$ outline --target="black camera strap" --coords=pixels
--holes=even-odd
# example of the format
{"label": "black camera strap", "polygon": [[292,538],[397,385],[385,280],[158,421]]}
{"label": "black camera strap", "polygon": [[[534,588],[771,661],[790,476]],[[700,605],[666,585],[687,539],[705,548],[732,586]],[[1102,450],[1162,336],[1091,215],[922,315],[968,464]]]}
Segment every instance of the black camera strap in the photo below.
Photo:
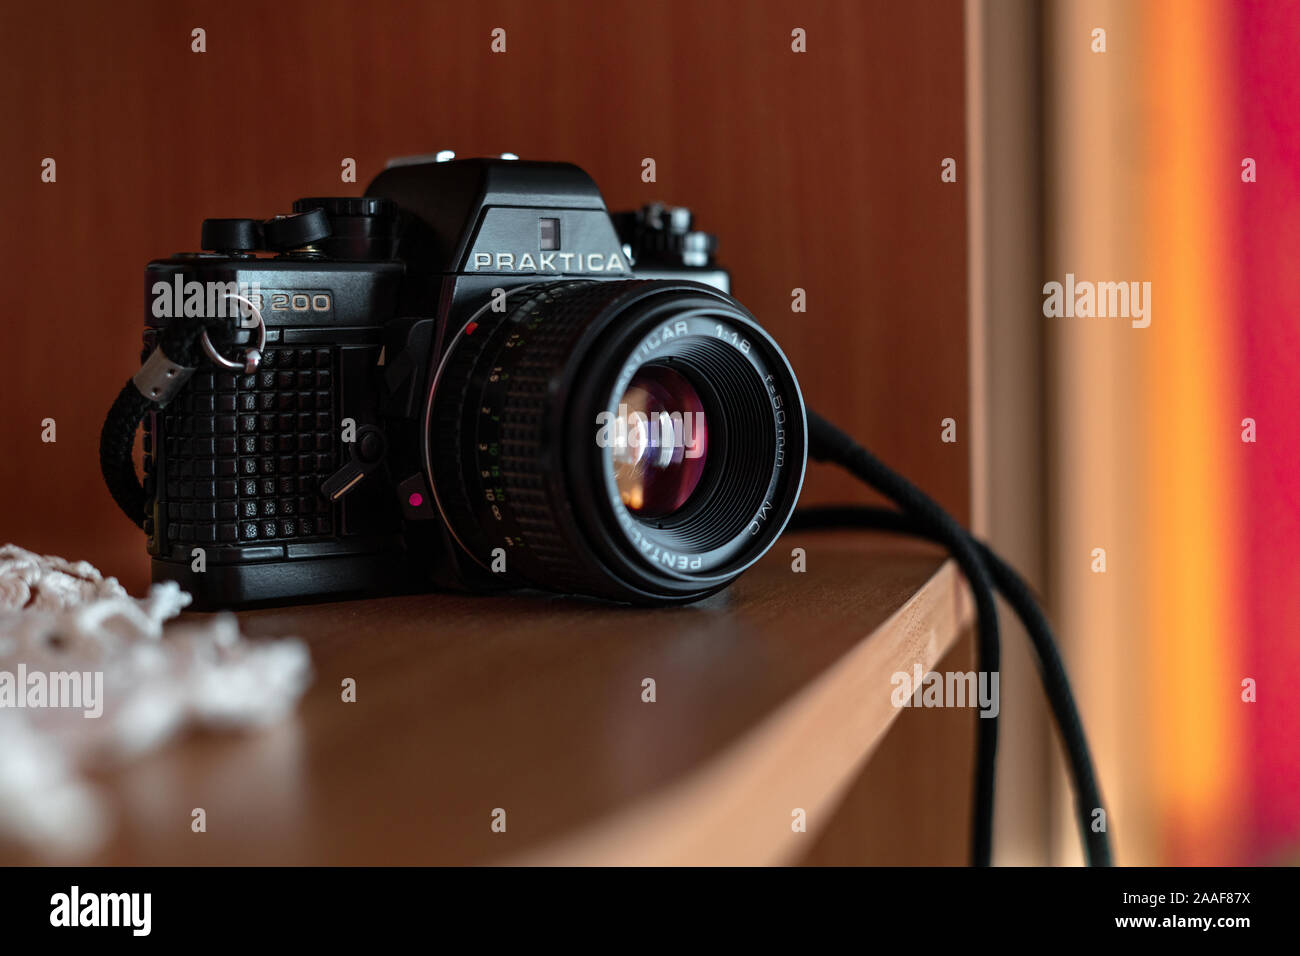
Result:
{"label": "black camera strap", "polygon": [[[986,544],[980,542],[918,487],[894,471],[840,429],[810,410],[808,414],[810,459],[837,464],[890,499],[900,511],[864,506],[801,507],[793,515],[789,529],[853,527],[924,537],[946,546],[967,578],[976,601],[979,668],[988,673],[999,667],[999,633],[994,588],[1009,602],[1030,636],[1044,690],[1065,748],[1074,791],[1076,816],[1088,864],[1108,867],[1112,861],[1107,825],[1095,814],[1104,808],[1084,729],[1055,638],[1046,617],[1026,582]],[[977,718],[977,753],[973,810],[972,864],[985,867],[991,863],[998,718]]]}
{"label": "black camera strap", "polygon": [[265,327],[260,313],[252,303],[240,296],[230,296],[251,312],[261,333],[258,344],[247,349],[242,363],[227,359],[220,353],[234,341],[237,315],[219,318],[184,316],[171,319],[161,331],[156,346],[135,375],[125,383],[109,410],[101,432],[99,455],[102,474],[111,496],[126,516],[140,528],[144,524],[147,494],[136,473],[132,455],[136,433],[146,414],[162,410],[174,398],[202,364],[205,354],[213,364],[251,374],[260,363],[265,341]]}

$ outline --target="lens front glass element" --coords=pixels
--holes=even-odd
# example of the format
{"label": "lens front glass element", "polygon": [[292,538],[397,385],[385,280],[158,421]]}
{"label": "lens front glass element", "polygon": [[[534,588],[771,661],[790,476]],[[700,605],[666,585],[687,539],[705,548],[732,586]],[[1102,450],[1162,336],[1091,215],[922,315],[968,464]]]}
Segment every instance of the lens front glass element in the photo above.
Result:
{"label": "lens front glass element", "polygon": [[665,365],[647,365],[637,371],[619,402],[612,455],[616,484],[623,503],[632,514],[644,519],[667,517],[685,506],[700,483],[706,464],[708,441],[706,414],[699,394],[687,378]]}

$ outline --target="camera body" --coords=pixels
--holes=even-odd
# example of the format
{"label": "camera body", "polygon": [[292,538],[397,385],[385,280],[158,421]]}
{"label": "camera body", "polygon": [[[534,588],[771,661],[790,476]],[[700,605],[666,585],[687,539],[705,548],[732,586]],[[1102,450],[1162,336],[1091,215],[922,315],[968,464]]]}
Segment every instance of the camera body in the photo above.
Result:
{"label": "camera body", "polygon": [[[440,587],[483,589],[537,585],[629,600],[692,600],[730,580],[739,553],[712,555],[731,562],[723,577],[660,589],[598,583],[609,561],[597,539],[641,530],[640,522],[592,516],[578,546],[567,538],[577,481],[601,482],[599,461],[564,451],[558,422],[584,387],[586,366],[564,367],[592,334],[594,313],[619,314],[671,298],[700,312],[696,324],[741,357],[740,343],[765,336],[728,294],[729,276],[714,263],[714,237],[693,230],[688,210],[655,206],[611,217],[594,182],[575,165],[504,159],[390,164],[360,197],[299,199],[292,215],[267,220],[205,220],[201,251],[150,262],[146,271],[146,355],[170,319],[237,300],[259,315],[266,335],[261,364],[254,370],[201,367],[167,407],[145,418],[146,530],[154,580],[176,580],[205,608]],[[799,421],[776,426],[781,490],[797,494],[803,471],[803,411],[792,376],[765,398],[775,420],[797,411]],[[644,531],[665,541],[632,544],[655,575],[686,579],[710,567],[658,520]],[[651,318],[649,336],[685,337],[686,321]],[[767,537],[783,508],[764,498],[755,534]],[[529,498],[551,481],[563,481],[543,506]],[[256,332],[241,326],[227,347],[246,348]],[[729,494],[720,461],[710,496]]]}

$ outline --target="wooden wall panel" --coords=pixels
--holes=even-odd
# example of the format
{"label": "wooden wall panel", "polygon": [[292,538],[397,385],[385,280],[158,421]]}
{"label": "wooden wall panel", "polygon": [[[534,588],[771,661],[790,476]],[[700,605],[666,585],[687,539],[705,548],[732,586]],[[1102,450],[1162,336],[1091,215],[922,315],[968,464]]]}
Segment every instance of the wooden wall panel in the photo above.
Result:
{"label": "wooden wall panel", "polygon": [[[694,207],[701,227],[716,232],[738,295],[787,349],[810,403],[851,430],[964,518],[968,499],[967,445],[940,443],[940,420],[952,416],[965,436],[967,403],[962,7],[959,1],[778,3],[769,2],[373,3],[283,0],[274,4],[8,4],[0,15],[1,199],[0,255],[6,279],[0,381],[0,539],[92,561],[137,590],[147,583],[143,541],[110,501],[98,474],[96,451],[102,416],[119,386],[134,370],[143,315],[141,272],[149,258],[195,247],[204,216],[274,215],[300,196],[359,191],[389,157],[451,147],[463,156],[511,151],[528,158],[573,160],[594,175],[612,208],[661,199]],[[866,497],[852,481],[820,466],[810,469],[806,501]],[[359,184],[340,184],[340,161],[356,158]],[[641,158],[656,158],[658,183],[641,183]],[[959,182],[940,182],[942,158],[957,159]],[[489,32],[507,29],[507,53],[490,53]],[[57,183],[40,182],[42,158],[57,159]],[[206,29],[207,53],[191,53],[190,30]],[[41,420],[57,419],[57,443],[41,443]],[[793,288],[807,290],[808,312],[790,312]],[[790,51],[794,27],[807,30],[807,54]]]}

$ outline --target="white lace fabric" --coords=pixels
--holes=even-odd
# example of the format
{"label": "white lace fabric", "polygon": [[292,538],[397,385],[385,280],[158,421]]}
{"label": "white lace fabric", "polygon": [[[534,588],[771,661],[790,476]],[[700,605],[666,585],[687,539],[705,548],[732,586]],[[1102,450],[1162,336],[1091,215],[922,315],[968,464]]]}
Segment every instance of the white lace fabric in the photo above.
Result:
{"label": "white lace fabric", "polygon": [[[115,578],[104,578],[91,564],[38,555],[9,544],[0,548],[0,844],[15,844],[42,856],[82,856],[100,847],[113,832],[113,820],[87,772],[121,766],[193,727],[240,729],[270,726],[292,712],[311,680],[310,659],[305,643],[297,639],[246,641],[233,614],[222,614],[163,626],[192,601],[174,582],[154,584],[144,599],[131,598]],[[81,674],[88,689],[101,682],[95,707],[54,705],[55,675]],[[44,696],[18,680],[23,675],[48,687]],[[177,826],[186,826],[189,808],[178,808]]]}

